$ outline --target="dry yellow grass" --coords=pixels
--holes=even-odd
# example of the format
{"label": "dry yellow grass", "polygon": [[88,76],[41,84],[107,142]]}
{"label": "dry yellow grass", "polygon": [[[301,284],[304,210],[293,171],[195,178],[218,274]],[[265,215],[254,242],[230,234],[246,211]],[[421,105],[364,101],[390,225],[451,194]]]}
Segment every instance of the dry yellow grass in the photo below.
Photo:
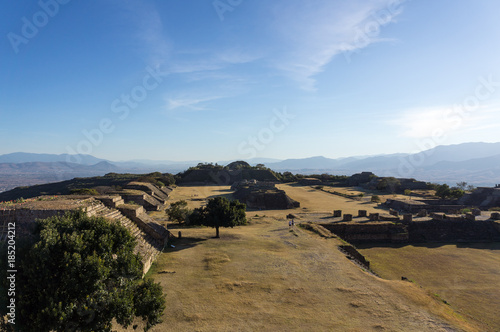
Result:
{"label": "dry yellow grass", "polygon": [[445,245],[434,244],[418,246],[388,247],[374,247],[362,246],[360,250],[372,263],[372,267],[378,274],[387,279],[399,279],[404,276],[414,281],[449,303],[451,307],[465,316],[482,322],[488,325],[488,330],[495,331],[500,330],[500,317],[497,312],[500,307],[500,243],[483,243],[458,246],[449,244]]}
{"label": "dry yellow grass", "polygon": [[[309,186],[300,186],[285,184],[279,184],[278,188],[283,189],[291,198],[300,202],[300,208],[294,210],[304,212],[317,212],[332,213],[333,210],[344,210],[342,212],[357,215],[358,210],[366,210],[369,212],[381,212],[377,208],[377,204],[357,201],[322,191]],[[274,213],[271,211],[266,211],[266,215]],[[283,210],[279,213],[283,214]]]}
{"label": "dry yellow grass", "polygon": [[[476,331],[480,329],[455,314],[450,308],[421,288],[409,282],[383,280],[362,270],[337,250],[338,240],[324,238],[297,227],[290,229],[284,217],[290,210],[278,211],[255,211],[247,213],[251,223],[247,226],[221,230],[221,239],[214,239],[214,230],[210,228],[191,228],[183,230],[183,238],[159,257],[150,274],[156,281],[161,283],[166,293],[167,307],[162,324],[151,330],[156,331]],[[327,212],[337,208],[349,213],[356,213],[358,209],[375,210],[375,205],[352,202],[340,197],[308,188],[280,185],[291,197],[301,202],[300,211],[317,212]],[[203,204],[202,198],[220,194],[228,195],[228,188],[214,187],[178,187],[174,191],[171,199],[195,199],[189,203],[193,207]]]}

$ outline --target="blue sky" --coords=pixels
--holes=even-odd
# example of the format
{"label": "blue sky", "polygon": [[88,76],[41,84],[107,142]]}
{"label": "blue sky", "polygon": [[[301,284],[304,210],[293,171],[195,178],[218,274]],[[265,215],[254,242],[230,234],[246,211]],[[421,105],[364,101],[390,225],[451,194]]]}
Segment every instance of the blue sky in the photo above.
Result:
{"label": "blue sky", "polygon": [[500,142],[500,26],[498,1],[429,1],[246,0],[94,1],[42,0],[36,1],[5,1],[1,3],[0,82],[0,154],[20,151],[46,153],[85,153],[111,160],[147,159],[164,160],[201,160],[212,161],[258,157],[285,159],[323,155],[331,158],[401,152],[416,152],[434,146],[476,141]]}

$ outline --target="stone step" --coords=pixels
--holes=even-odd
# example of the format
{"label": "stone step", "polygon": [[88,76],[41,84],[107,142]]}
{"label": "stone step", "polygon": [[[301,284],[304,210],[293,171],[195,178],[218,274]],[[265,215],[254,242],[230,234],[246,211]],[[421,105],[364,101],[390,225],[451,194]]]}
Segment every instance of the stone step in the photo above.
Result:
{"label": "stone step", "polygon": [[[87,210],[87,214],[102,217],[115,221],[127,229],[136,240],[136,245],[134,249],[134,253],[139,254],[143,263],[147,265],[150,260],[154,260],[160,254],[162,249],[156,240],[147,234],[138,227],[136,223],[125,216],[119,210],[105,206],[101,201],[92,206]],[[117,198],[116,203],[120,206],[120,201],[124,201]]]}

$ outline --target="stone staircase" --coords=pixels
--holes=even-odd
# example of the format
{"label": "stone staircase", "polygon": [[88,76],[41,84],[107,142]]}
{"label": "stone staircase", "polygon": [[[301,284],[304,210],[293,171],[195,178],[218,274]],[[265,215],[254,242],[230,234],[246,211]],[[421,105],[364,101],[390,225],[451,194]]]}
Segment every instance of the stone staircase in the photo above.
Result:
{"label": "stone staircase", "polygon": [[[143,274],[147,273],[154,261],[164,248],[165,242],[155,238],[145,232],[133,221],[127,217],[118,210],[114,208],[106,206],[103,202],[97,200],[87,207],[87,214],[90,216],[102,217],[116,222],[125,227],[136,240],[137,244],[133,253],[137,253],[141,256],[143,264]],[[113,203],[120,202],[120,199],[112,200]],[[104,201],[109,204],[109,199]]]}

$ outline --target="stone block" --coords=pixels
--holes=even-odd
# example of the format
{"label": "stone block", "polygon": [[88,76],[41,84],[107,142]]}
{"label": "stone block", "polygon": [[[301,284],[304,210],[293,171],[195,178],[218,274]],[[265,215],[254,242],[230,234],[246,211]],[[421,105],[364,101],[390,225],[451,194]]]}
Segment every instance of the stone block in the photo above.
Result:
{"label": "stone block", "polygon": [[427,210],[423,209],[419,211],[417,215],[419,217],[427,217],[428,213]]}
{"label": "stone block", "polygon": [[472,213],[466,213],[466,215],[465,216],[468,221],[474,221],[476,220],[476,216]]}
{"label": "stone block", "polygon": [[434,212],[436,213],[432,213],[431,212],[430,217],[436,220],[444,220],[446,217],[445,213],[440,213]]}
{"label": "stone block", "polygon": [[500,214],[499,212],[495,212],[491,214],[491,219],[498,220],[500,220]]}
{"label": "stone block", "polygon": [[390,215],[396,216],[400,216],[399,215],[398,211],[394,210],[395,209],[390,209],[389,211]]}
{"label": "stone block", "polygon": [[358,210],[358,217],[367,217],[367,211],[365,210]]}
{"label": "stone block", "polygon": [[333,217],[341,217],[342,215],[342,210],[334,210],[333,213]]}
{"label": "stone block", "polygon": [[378,221],[380,217],[380,214],[378,213],[370,213],[369,216],[370,221]]}
{"label": "stone block", "polygon": [[403,217],[403,222],[406,223],[411,223],[413,220],[413,215],[411,214],[404,214]]}
{"label": "stone block", "polygon": [[351,214],[344,214],[343,217],[343,221],[352,221],[353,219],[353,215]]}
{"label": "stone block", "polygon": [[480,216],[481,214],[481,210],[479,209],[472,209],[472,214],[475,216]]}

